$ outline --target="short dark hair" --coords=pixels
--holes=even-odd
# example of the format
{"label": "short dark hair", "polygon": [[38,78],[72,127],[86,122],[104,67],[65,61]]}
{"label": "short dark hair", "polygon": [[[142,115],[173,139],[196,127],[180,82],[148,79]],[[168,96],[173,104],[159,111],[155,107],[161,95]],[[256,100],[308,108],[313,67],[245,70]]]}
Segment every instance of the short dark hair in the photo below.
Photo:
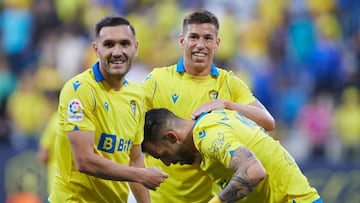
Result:
{"label": "short dark hair", "polygon": [[197,10],[195,10],[195,11],[189,14],[184,18],[183,23],[183,31],[185,31],[188,24],[201,24],[208,23],[213,24],[219,31],[219,24],[218,19],[214,14],[207,10],[201,9]]}
{"label": "short dark hair", "polygon": [[144,152],[144,143],[155,143],[159,141],[163,138],[164,132],[171,126],[171,122],[175,119],[177,118],[172,112],[165,108],[156,108],[150,110],[146,112],[145,116],[144,133],[144,139],[142,144],[142,148]]}
{"label": "short dark hair", "polygon": [[117,16],[113,15],[115,16],[107,16],[103,18],[96,24],[95,29],[95,37],[99,37],[100,30],[104,27],[114,26],[123,25],[128,25],[130,28],[134,36],[136,36],[136,34],[134,26],[125,18],[121,16]]}

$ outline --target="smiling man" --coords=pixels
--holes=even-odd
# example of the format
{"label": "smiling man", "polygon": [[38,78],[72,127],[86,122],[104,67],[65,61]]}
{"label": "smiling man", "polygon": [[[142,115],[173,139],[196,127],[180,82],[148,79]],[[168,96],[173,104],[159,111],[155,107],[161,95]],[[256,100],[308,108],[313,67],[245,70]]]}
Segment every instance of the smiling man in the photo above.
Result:
{"label": "smiling man", "polygon": [[93,49],[99,61],[90,68],[69,80],[64,86],[60,95],[58,111],[59,121],[59,128],[56,136],[55,151],[55,161],[56,173],[52,191],[48,203],[85,202],[112,202],[123,203],[127,202],[129,191],[128,182],[137,202],[150,202],[149,194],[147,189],[155,190],[164,180],[168,176],[156,168],[145,168],[141,151],[141,143],[143,139],[143,133],[144,115],[142,90],[139,85],[125,78],[126,74],[130,70],[133,58],[137,55],[138,45],[135,35],[135,30],[128,20],[120,16],[109,16],[100,20],[95,28],[95,40],[93,44]]}
{"label": "smiling man", "polygon": [[[215,108],[223,107],[227,109],[232,109],[245,115],[254,121],[268,131],[275,129],[275,123],[273,118],[264,106],[255,98],[246,84],[232,73],[216,66],[213,62],[215,54],[220,46],[220,39],[218,35],[219,27],[219,23],[217,17],[212,13],[206,10],[197,10],[188,14],[183,21],[183,30],[179,37],[179,42],[180,46],[183,51],[183,57],[175,64],[170,66],[159,68],[155,68],[146,78],[142,86],[144,90],[146,109],[159,108],[167,108],[182,118],[187,119],[191,117],[194,119],[203,112],[207,112]],[[208,201],[217,192],[212,185],[211,180],[200,168],[198,164],[187,165],[175,164],[167,167],[160,161],[150,156],[145,156],[145,162],[147,166],[154,166],[161,167],[165,172],[169,174],[169,178],[164,181],[156,191],[150,191],[151,199],[153,203],[167,203],[171,202],[182,203],[203,203]]]}

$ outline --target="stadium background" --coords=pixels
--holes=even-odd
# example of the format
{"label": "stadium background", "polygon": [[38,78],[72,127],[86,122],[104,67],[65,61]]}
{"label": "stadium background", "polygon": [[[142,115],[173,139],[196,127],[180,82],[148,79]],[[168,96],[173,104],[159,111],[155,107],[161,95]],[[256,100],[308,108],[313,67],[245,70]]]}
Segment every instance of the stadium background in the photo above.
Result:
{"label": "stadium background", "polygon": [[135,26],[140,44],[139,55],[128,77],[140,83],[151,68],[175,63],[181,55],[177,41],[184,14],[192,8],[205,8],[215,13],[220,21],[221,46],[216,56],[216,65],[232,70],[247,82],[259,100],[266,106],[276,119],[277,129],[273,134],[294,156],[312,184],[319,190],[324,202],[360,202],[360,149],[360,102],[359,98],[360,66],[360,2],[356,0],[244,0],[238,1],[224,0],[86,0],[1,0],[0,5],[0,150],[0,202],[4,202],[11,194],[32,193],[44,200],[46,199],[46,167],[36,159],[37,143],[53,110],[49,108],[48,94],[56,92],[67,79],[89,67],[96,60],[90,46],[94,25],[102,16],[115,13],[127,16]]}

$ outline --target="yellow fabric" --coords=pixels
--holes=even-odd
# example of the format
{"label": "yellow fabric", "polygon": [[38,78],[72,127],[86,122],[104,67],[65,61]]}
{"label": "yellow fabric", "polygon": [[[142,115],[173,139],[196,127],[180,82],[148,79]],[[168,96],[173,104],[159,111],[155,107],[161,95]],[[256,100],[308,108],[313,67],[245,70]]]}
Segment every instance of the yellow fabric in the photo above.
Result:
{"label": "yellow fabric", "polygon": [[55,0],[54,2],[57,15],[61,21],[62,22],[70,22],[76,18],[79,14],[79,10],[80,12],[83,7],[84,9],[87,2],[84,0],[75,0],[77,1],[69,0]]}
{"label": "yellow fabric", "polygon": [[[156,68],[148,75],[146,80],[143,85],[146,109],[165,107],[172,111],[177,115],[186,119],[190,119],[190,115],[202,104],[216,98],[221,98],[244,104],[248,104],[256,100],[256,99],[242,80],[235,76],[232,72],[228,72],[222,69],[216,68],[220,76],[202,76],[200,77],[192,76],[186,73],[180,73],[176,71],[177,65],[173,65],[168,67]],[[161,167],[163,171],[169,174],[169,178],[164,181],[156,191],[150,191],[151,198],[153,203],[165,203],[174,202],[179,203],[184,202],[201,203],[209,201],[215,195],[219,192],[219,187],[213,187],[211,179],[200,169],[199,165],[182,165],[178,164],[167,167],[161,161],[145,155],[145,161],[147,166],[154,166]],[[181,60],[178,65],[182,67]]]}
{"label": "yellow fabric", "polygon": [[264,166],[267,176],[250,194],[237,202],[265,202],[269,203],[288,202],[312,202],[320,198],[316,190],[310,186],[306,178],[301,172],[292,156],[281,146],[279,142],[270,137],[264,130],[255,123],[237,112],[220,109],[218,109],[199,118],[194,126],[193,132],[193,136],[195,147],[201,152],[202,156],[201,169],[205,171],[212,179],[217,184],[223,189],[227,186],[233,176],[234,172],[230,167],[230,162],[234,151],[241,146],[245,146],[254,153]]}
{"label": "yellow fabric", "polygon": [[30,10],[32,6],[33,2],[32,0],[3,0],[3,3],[5,7],[13,8],[17,9],[21,9]]}
{"label": "yellow fabric", "polygon": [[84,131],[94,131],[95,135],[94,152],[108,159],[128,166],[130,158],[129,156],[132,145],[140,145],[143,139],[143,134],[144,116],[142,90],[140,86],[131,81],[126,80],[120,91],[115,91],[103,80],[97,63],[90,69],[75,77],[66,83],[60,95],[59,106],[59,123],[60,127],[57,134],[56,145],[56,160],[55,165],[57,173],[53,187],[53,191],[50,196],[50,202],[111,202],[126,203],[129,191],[127,182],[121,181],[111,181],[98,178],[78,172],[74,162],[66,132],[75,130]]}
{"label": "yellow fabric", "polygon": [[342,94],[342,98],[341,103],[335,110],[334,115],[334,128],[343,143],[347,146],[351,146],[355,147],[358,145],[360,138],[360,96],[357,88],[353,87],[347,87]]}
{"label": "yellow fabric", "polygon": [[207,203],[221,203],[222,201],[217,197],[219,196],[215,196]]}
{"label": "yellow fabric", "polygon": [[43,127],[50,115],[47,108],[46,104],[46,100],[43,95],[35,90],[28,90],[18,89],[9,97],[8,105],[9,113],[13,121],[16,126],[17,130],[19,130],[21,134],[26,136],[31,135],[35,135],[39,136],[43,129]]}
{"label": "yellow fabric", "polygon": [[55,144],[56,134],[58,127],[58,118],[56,113],[54,113],[48,123],[44,131],[41,136],[39,144],[43,149],[47,149],[49,153],[49,156],[47,166],[47,174],[48,185],[47,183],[48,189],[48,193],[50,194],[54,180],[55,174],[55,169],[54,165],[55,159]]}

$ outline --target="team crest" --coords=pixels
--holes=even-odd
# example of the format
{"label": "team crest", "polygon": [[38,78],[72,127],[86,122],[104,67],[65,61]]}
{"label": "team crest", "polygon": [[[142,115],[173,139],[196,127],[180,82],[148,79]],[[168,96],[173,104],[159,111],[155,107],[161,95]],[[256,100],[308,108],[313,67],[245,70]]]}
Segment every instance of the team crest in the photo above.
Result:
{"label": "team crest", "polygon": [[73,99],[69,102],[68,109],[68,121],[72,122],[75,121],[83,121],[84,117],[83,107],[81,101],[78,99]]}
{"label": "team crest", "polygon": [[105,109],[108,113],[109,108],[109,104],[106,102],[105,101],[104,106]]}
{"label": "team crest", "polygon": [[131,108],[135,117],[136,114],[136,104],[135,100],[131,100],[130,103]]}
{"label": "team crest", "polygon": [[209,93],[210,99],[215,100],[218,98],[218,91],[214,90],[210,90]]}

